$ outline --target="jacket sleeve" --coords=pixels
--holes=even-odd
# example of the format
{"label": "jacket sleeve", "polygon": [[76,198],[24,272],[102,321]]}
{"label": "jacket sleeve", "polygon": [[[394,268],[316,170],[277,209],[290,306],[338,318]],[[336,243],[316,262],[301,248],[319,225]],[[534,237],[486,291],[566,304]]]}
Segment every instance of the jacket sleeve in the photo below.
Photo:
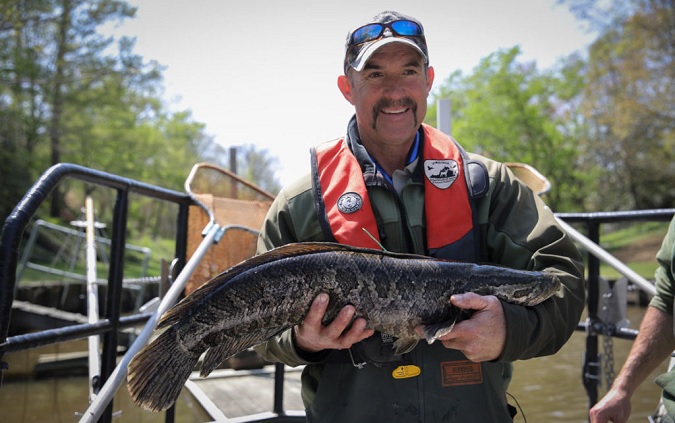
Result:
{"label": "jacket sleeve", "polygon": [[[282,190],[271,206],[263,223],[258,240],[257,253],[259,254],[288,243],[306,241],[322,241],[322,233],[314,212],[312,197],[308,182],[304,180]],[[253,347],[263,358],[271,362],[281,362],[290,366],[296,366],[323,361],[329,353],[304,354],[295,349],[292,329],[284,332],[259,345]]]}
{"label": "jacket sleeve", "polygon": [[562,284],[560,292],[535,307],[524,307],[502,302],[506,319],[507,339],[500,361],[510,361],[554,354],[567,342],[577,326],[585,305],[584,271],[582,257],[571,239],[558,223],[552,212],[539,197],[521,183],[506,166],[495,162],[488,162],[491,189],[483,202],[483,207],[479,207],[480,223],[485,233],[487,249],[484,253],[489,261],[515,268],[550,272],[558,275]]}
{"label": "jacket sleeve", "polygon": [[655,280],[656,294],[650,302],[650,306],[655,307],[662,311],[671,315],[673,314],[673,302],[675,287],[675,216],[671,221],[668,231],[656,256],[656,260],[659,265],[655,273]]}

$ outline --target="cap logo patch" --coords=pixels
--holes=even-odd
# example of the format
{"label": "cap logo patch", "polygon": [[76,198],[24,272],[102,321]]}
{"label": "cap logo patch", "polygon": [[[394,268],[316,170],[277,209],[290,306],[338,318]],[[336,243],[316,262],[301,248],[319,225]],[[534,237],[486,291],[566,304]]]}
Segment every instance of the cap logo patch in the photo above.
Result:
{"label": "cap logo patch", "polygon": [[337,205],[339,211],[345,214],[350,214],[355,212],[361,209],[363,205],[363,200],[361,196],[357,193],[353,192],[348,192],[340,196],[338,200]]}
{"label": "cap logo patch", "polygon": [[450,187],[458,177],[459,170],[458,163],[454,160],[448,159],[450,160],[425,160],[424,167],[425,174],[428,180],[435,186],[440,189],[446,189]]}

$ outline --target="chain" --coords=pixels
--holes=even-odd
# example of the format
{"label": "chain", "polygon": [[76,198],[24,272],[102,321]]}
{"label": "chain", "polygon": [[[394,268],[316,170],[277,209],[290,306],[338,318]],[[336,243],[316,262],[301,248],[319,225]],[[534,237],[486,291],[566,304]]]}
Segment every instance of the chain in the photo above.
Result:
{"label": "chain", "polygon": [[615,376],[614,362],[613,345],[613,341],[612,334],[614,331],[614,324],[605,324],[603,331],[603,346],[604,350],[603,371],[605,378],[606,382],[607,390],[609,390],[614,380]]}

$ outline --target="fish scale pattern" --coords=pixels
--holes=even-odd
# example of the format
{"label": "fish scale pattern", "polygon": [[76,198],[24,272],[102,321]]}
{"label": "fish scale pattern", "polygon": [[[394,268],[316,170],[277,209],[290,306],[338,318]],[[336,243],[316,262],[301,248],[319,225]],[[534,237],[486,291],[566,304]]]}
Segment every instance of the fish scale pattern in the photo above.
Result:
{"label": "fish scale pattern", "polygon": [[540,303],[558,291],[561,283],[554,274],[432,259],[428,257],[398,254],[327,243],[303,243],[284,246],[245,261],[222,273],[192,293],[164,315],[157,327],[168,329],[134,357],[129,365],[128,386],[131,396],[141,407],[152,410],[166,409],[174,402],[201,355],[206,351],[201,371],[204,377],[228,357],[262,342],[302,321],[316,295],[326,292],[330,298],[325,318],[326,324],[347,304],[354,305],[358,315],[366,319],[369,327],[397,338],[393,345],[401,354],[413,348],[421,337],[414,329],[421,324],[430,327],[424,338],[432,343],[437,333],[451,329],[460,314],[449,302],[450,296],[457,293],[474,292],[484,295],[494,295],[503,300],[530,306]]}

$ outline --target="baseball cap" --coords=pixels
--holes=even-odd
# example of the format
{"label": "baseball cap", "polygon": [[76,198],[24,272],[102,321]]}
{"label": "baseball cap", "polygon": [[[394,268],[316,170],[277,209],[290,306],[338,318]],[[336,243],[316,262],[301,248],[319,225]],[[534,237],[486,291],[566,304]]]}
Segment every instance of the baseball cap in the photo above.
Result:
{"label": "baseball cap", "polygon": [[425,63],[429,64],[427,47],[422,24],[414,18],[394,11],[383,11],[373,17],[371,21],[348,33],[346,41],[344,69],[346,73],[348,65],[360,72],[374,52],[384,45],[395,42],[404,43],[416,49],[425,58]]}

